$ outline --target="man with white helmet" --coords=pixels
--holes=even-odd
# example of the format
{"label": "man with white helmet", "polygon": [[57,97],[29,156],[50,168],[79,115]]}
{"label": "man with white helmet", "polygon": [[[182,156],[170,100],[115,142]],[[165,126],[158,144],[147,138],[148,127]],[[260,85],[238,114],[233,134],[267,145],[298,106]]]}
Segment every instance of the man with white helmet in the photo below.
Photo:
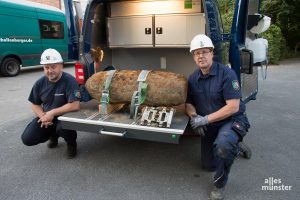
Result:
{"label": "man with white helmet", "polygon": [[77,152],[77,142],[76,144],[77,135],[76,131],[63,129],[60,122],[57,117],[71,111],[76,111],[80,109],[80,94],[78,85],[75,78],[71,75],[63,71],[63,60],[59,52],[54,49],[46,49],[42,54],[40,64],[42,64],[44,68],[44,73],[45,75],[36,81],[32,89],[28,100],[32,103],[31,107],[36,117],[26,127],[21,137],[22,140],[25,145],[31,146],[43,143],[49,140],[48,147],[53,148],[58,145],[58,138],[61,137],[67,142],[67,157],[72,158],[76,156]]}
{"label": "man with white helmet", "polygon": [[241,95],[239,82],[234,71],[224,65],[213,61],[213,54],[214,46],[210,38],[203,34],[198,34],[191,40],[190,51],[198,68],[189,76],[188,83],[188,93],[186,103],[186,112],[190,119],[190,124],[193,130],[201,135],[201,160],[202,168],[209,171],[215,171],[214,182],[214,188],[210,194],[210,200],[224,199],[223,191],[228,179],[229,172],[235,158],[238,154],[239,149],[238,144],[246,133],[250,127],[245,111],[245,105],[240,99]]}

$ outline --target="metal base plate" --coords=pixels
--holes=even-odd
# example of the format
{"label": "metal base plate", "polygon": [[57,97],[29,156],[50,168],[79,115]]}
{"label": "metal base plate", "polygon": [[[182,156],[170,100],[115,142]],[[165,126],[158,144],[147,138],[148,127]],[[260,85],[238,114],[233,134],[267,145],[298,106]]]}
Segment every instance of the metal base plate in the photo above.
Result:
{"label": "metal base plate", "polygon": [[112,111],[107,115],[103,116],[98,110],[98,102],[93,100],[85,103],[81,103],[81,111],[68,113],[58,118],[62,123],[63,128],[81,131],[92,132],[108,135],[121,136],[126,138],[130,138],[154,141],[157,141],[171,143],[179,143],[179,137],[183,134],[185,129],[188,122],[188,117],[184,114],[184,105],[174,108],[176,109],[176,113],[173,117],[169,128],[146,126],[140,125],[140,120],[141,116],[136,120],[130,119],[130,115],[128,107],[123,105],[112,105],[108,110]]}

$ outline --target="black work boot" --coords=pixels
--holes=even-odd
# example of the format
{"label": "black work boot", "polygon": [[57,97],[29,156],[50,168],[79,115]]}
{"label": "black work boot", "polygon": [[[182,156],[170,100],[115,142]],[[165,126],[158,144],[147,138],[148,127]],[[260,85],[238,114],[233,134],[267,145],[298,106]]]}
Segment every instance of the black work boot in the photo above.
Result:
{"label": "black work boot", "polygon": [[77,154],[77,145],[76,141],[73,143],[67,143],[67,156],[69,159],[74,158]]}
{"label": "black work boot", "polygon": [[47,145],[49,149],[50,148],[53,148],[57,147],[58,143],[58,138],[59,137],[51,136]]}
{"label": "black work boot", "polygon": [[251,151],[250,147],[248,147],[245,143],[241,142],[239,142],[238,145],[240,153],[241,156],[247,159],[250,159],[252,155],[252,151]]}

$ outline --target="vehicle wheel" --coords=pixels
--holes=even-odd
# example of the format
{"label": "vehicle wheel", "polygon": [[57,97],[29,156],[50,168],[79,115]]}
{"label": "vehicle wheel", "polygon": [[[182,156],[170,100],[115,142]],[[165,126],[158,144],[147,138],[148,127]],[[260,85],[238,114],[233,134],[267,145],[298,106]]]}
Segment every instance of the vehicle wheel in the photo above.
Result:
{"label": "vehicle wheel", "polygon": [[18,75],[20,71],[20,63],[17,59],[13,58],[5,58],[2,63],[1,68],[2,69],[0,69],[3,76],[10,76],[10,77]]}

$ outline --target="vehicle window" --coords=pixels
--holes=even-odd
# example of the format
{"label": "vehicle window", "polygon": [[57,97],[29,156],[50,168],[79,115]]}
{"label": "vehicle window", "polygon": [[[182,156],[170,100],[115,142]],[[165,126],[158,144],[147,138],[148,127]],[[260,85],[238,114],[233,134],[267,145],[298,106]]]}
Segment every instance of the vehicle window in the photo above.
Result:
{"label": "vehicle window", "polygon": [[62,22],[56,21],[43,20],[39,20],[39,24],[40,28],[41,36],[42,39],[63,39],[64,37],[64,27]]}

